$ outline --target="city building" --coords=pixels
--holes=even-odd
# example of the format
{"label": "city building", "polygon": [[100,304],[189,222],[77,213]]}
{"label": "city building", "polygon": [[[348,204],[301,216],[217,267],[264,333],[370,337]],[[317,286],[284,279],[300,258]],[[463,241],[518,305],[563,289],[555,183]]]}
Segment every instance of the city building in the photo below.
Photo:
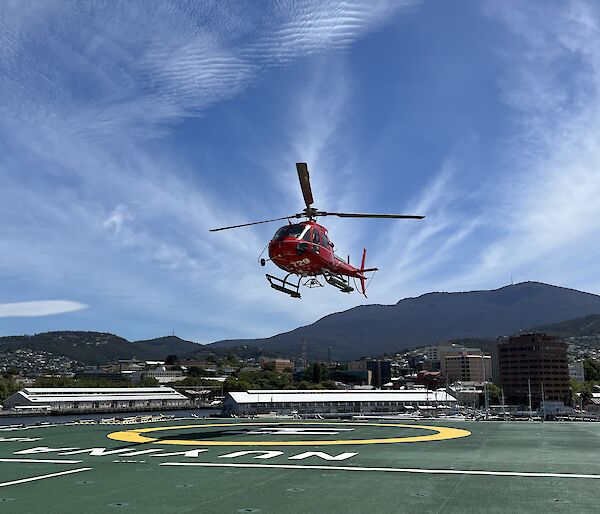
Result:
{"label": "city building", "polygon": [[126,380],[130,380],[130,377],[119,372],[88,371],[83,371],[76,374],[76,379],[94,380],[105,381],[118,382],[122,382]]}
{"label": "city building", "polygon": [[358,371],[340,370],[334,370],[330,372],[330,379],[341,382],[345,384],[366,385],[372,385],[372,372],[369,370]]}
{"label": "city building", "polygon": [[600,386],[595,386],[590,398],[587,401],[585,405],[585,410],[589,413],[597,416],[600,418]]}
{"label": "city building", "polygon": [[456,397],[461,407],[466,407],[479,408],[485,406],[485,394],[483,382],[456,382],[449,386],[448,391],[455,397]]}
{"label": "city building", "polygon": [[154,369],[142,371],[141,376],[142,379],[154,379],[161,383],[170,383],[182,381],[185,377],[181,369],[169,369],[164,366],[161,366]]}
{"label": "city building", "polygon": [[294,368],[293,362],[287,359],[281,359],[278,358],[274,359],[266,359],[261,361],[261,367],[264,369],[271,369],[277,372],[281,373],[286,370],[290,370]]}
{"label": "city building", "polygon": [[568,364],[569,374],[570,378],[574,380],[579,383],[585,383],[584,370],[584,363],[583,359],[578,361],[573,361]]}
{"label": "city building", "polygon": [[531,390],[531,401],[533,408],[538,408],[543,399],[547,402],[561,402],[566,405],[571,404],[571,395],[567,354],[567,344],[554,337],[542,334],[531,333],[511,337],[499,343],[500,382],[508,402],[527,406],[529,402],[529,390]]}
{"label": "city building", "polygon": [[442,390],[432,391],[422,389],[416,390],[363,390],[350,389],[348,390],[253,390],[228,393],[223,403],[223,415],[251,415],[275,413],[282,415],[299,414],[343,415],[364,414],[401,413],[434,410],[448,411],[456,406],[456,398]]}
{"label": "city building", "polygon": [[444,374],[444,358],[447,353],[457,351],[464,349],[464,346],[452,343],[439,343],[439,344],[426,347],[422,349],[423,353],[426,358],[424,365],[427,371],[440,371]]}
{"label": "city building", "polygon": [[506,340],[508,338],[502,337],[495,340],[491,340],[484,345],[482,349],[491,355],[491,363],[492,367],[491,374],[491,381],[495,384],[500,384],[501,379],[500,378],[499,353],[499,346],[501,342]]}
{"label": "city building", "polygon": [[463,382],[482,382],[490,380],[491,376],[491,357],[483,353],[481,349],[475,348],[465,348],[447,352],[444,356],[444,363],[442,367],[442,372],[449,383],[460,381]]}
{"label": "city building", "polygon": [[362,359],[355,361],[348,362],[348,371],[352,372],[355,371],[371,371],[372,375],[372,382],[366,385],[372,385],[377,388],[381,388],[387,383],[391,382],[392,374],[391,369],[392,369],[390,360],[383,360],[362,358]]}
{"label": "city building", "polygon": [[445,378],[440,371],[431,371],[424,370],[417,372],[414,382],[415,385],[421,385],[433,390],[438,389],[444,386],[446,382]]}
{"label": "city building", "polygon": [[48,410],[54,413],[81,412],[113,412],[143,410],[159,410],[182,408],[188,407],[191,403],[184,395],[169,387],[139,388],[26,388],[12,395],[4,401],[4,409],[25,410],[35,408],[42,410]]}

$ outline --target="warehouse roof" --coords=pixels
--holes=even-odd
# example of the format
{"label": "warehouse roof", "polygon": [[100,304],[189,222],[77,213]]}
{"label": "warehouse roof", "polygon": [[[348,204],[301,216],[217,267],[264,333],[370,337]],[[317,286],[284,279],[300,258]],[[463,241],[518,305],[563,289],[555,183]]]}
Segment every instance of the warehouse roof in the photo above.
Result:
{"label": "warehouse roof", "polygon": [[133,392],[140,394],[156,392],[177,392],[172,389],[167,387],[125,387],[117,388],[103,387],[81,388],[57,387],[55,388],[26,388],[22,390],[31,394],[84,394],[88,393],[109,394],[129,392],[135,391]]}
{"label": "warehouse roof", "polygon": [[165,387],[157,387],[153,388],[27,388],[22,390],[17,393],[31,402],[38,402],[42,403],[53,402],[115,401],[146,400],[187,400],[185,396],[171,388]]}
{"label": "warehouse roof", "polygon": [[444,402],[457,402],[455,398],[444,391],[410,390],[395,390],[391,391],[375,390],[250,390],[239,392],[230,392],[229,394],[236,403],[250,403],[271,402],[282,403],[303,402],[307,403],[318,402],[359,402],[388,401],[421,402],[433,401]]}

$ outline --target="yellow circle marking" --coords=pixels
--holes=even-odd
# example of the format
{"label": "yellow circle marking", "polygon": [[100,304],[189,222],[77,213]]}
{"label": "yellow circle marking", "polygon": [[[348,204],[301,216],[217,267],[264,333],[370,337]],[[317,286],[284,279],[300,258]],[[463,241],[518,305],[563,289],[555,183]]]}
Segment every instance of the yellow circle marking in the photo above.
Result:
{"label": "yellow circle marking", "polygon": [[332,445],[353,445],[395,443],[405,443],[446,440],[470,436],[471,432],[465,430],[447,427],[378,423],[306,423],[302,425],[329,425],[391,427],[429,430],[435,433],[426,435],[372,439],[324,440],[292,441],[229,441],[165,440],[146,436],[141,434],[180,429],[197,429],[207,427],[266,426],[291,424],[298,425],[298,423],[253,423],[225,423],[159,427],[144,428],[110,433],[107,437],[114,440],[135,443],[155,443],[167,445],[222,446],[309,446]]}

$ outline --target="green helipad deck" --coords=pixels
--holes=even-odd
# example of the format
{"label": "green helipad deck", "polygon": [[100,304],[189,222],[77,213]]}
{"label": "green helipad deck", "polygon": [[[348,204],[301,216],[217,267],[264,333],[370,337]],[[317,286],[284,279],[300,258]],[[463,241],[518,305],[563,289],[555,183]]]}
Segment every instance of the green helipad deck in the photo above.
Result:
{"label": "green helipad deck", "polygon": [[224,420],[178,419],[167,422],[123,425],[83,424],[0,430],[0,511],[9,513],[88,512],[229,512],[297,513],[314,512],[598,512],[600,500],[600,423],[543,423],[364,421]]}

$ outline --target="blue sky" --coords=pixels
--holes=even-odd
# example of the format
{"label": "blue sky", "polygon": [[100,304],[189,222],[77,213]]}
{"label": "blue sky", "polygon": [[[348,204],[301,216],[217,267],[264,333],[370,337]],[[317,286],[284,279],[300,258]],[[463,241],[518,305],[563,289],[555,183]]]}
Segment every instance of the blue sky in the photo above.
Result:
{"label": "blue sky", "polygon": [[[537,280],[600,294],[600,287],[600,6],[592,1],[376,2],[135,2],[2,2],[0,19],[0,335],[64,329],[109,331],[134,340],[172,333],[203,343],[228,338],[267,336],[313,322],[326,314],[366,303],[390,303],[427,292],[497,288],[514,281]],[[369,288],[369,300],[328,288],[304,290],[300,302],[269,289],[257,259],[278,224],[210,234],[209,228],[282,216],[303,208],[294,162],[308,161],[316,207],[329,210],[426,214],[424,222],[325,219],[337,251],[358,261],[363,245],[368,249],[367,263],[380,268]]]}

